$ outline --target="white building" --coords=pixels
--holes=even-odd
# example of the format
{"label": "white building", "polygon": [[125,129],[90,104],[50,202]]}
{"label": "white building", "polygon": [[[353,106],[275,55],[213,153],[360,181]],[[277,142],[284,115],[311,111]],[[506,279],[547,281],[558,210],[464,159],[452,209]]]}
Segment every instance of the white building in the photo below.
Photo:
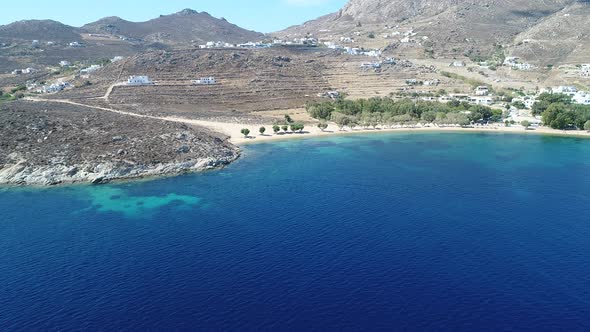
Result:
{"label": "white building", "polygon": [[474,96],[476,97],[471,97],[469,98],[469,102],[474,104],[479,105],[489,106],[493,104],[493,100],[491,97],[483,96]]}
{"label": "white building", "polygon": [[531,64],[527,63],[518,63],[511,66],[513,70],[514,69],[518,70],[527,71],[533,69],[533,67]]}
{"label": "white building", "polygon": [[84,45],[78,42],[72,42],[68,44],[70,45],[68,46],[73,47],[83,47]]}
{"label": "white building", "polygon": [[450,64],[450,67],[464,67],[466,66],[465,62],[461,61],[455,61]]}
{"label": "white building", "polygon": [[506,57],[503,64],[506,66],[511,66],[518,63],[518,57]]}
{"label": "white building", "polygon": [[349,55],[356,55],[360,54],[361,51],[360,48],[354,48],[348,47],[347,46],[346,51]]}
{"label": "white building", "polygon": [[582,64],[580,67],[580,76],[583,77],[590,77],[590,64]]}
{"label": "white building", "polygon": [[369,50],[371,51],[366,51],[361,54],[372,57],[378,57],[380,56],[382,52],[379,50]]}
{"label": "white building", "polygon": [[576,93],[575,93],[573,97],[572,96],[572,101],[577,104],[588,105],[590,105],[590,94],[589,94],[585,92],[581,91]]}
{"label": "white building", "polygon": [[124,58],[123,56],[116,56],[110,60],[112,61],[110,62],[114,63],[125,59]]}
{"label": "white building", "polygon": [[80,74],[89,74],[94,72],[103,67],[99,65],[91,65],[91,66],[80,70]]}
{"label": "white building", "polygon": [[566,94],[573,97],[578,91],[578,90],[576,87],[572,86],[559,86],[551,89],[552,93],[561,94]]}
{"label": "white building", "polygon": [[40,87],[42,88],[36,91],[39,93],[54,93],[59,92],[71,86],[72,85],[68,82],[58,82],[60,83],[55,83],[48,86],[47,85],[42,87]]}
{"label": "white building", "polygon": [[71,66],[71,62],[64,60],[62,61],[60,61],[59,65],[62,67],[66,67]]}
{"label": "white building", "polygon": [[364,63],[359,66],[363,69],[376,69],[381,68],[381,64],[377,62],[375,63]]}
{"label": "white building", "polygon": [[205,77],[192,81],[193,84],[200,85],[212,85],[216,84],[216,79],[213,77]]}
{"label": "white building", "polygon": [[394,65],[396,64],[396,62],[395,58],[385,58],[387,59],[383,60],[383,64],[387,64]]}
{"label": "white building", "polygon": [[151,82],[148,76],[130,76],[127,81],[127,85],[149,85],[153,84],[152,80]]}
{"label": "white building", "polygon": [[478,86],[475,90],[476,97],[477,96],[487,96],[489,93],[489,88],[486,86]]}

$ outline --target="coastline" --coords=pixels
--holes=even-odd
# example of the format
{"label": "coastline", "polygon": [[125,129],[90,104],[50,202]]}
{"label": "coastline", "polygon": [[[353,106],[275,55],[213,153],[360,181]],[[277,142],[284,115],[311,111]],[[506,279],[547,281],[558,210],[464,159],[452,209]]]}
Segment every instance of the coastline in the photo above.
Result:
{"label": "coastline", "polygon": [[108,163],[81,164],[72,166],[57,165],[35,166],[23,164],[12,164],[0,170],[0,188],[19,187],[36,187],[43,188],[66,185],[79,185],[106,184],[116,182],[146,179],[156,179],[190,173],[203,172],[223,168],[239,158],[239,152],[236,156],[229,158],[206,158],[185,162],[179,162],[161,163],[153,165],[137,165],[133,166]]}
{"label": "coastline", "polygon": [[[348,135],[365,134],[391,133],[400,132],[410,133],[414,132],[465,133],[500,133],[530,135],[542,135],[566,137],[581,138],[590,138],[590,132],[582,131],[569,131],[557,130],[545,127],[533,128],[526,130],[521,126],[515,126],[507,127],[503,126],[473,127],[443,127],[435,126],[413,127],[403,127],[367,129],[361,128],[352,130],[348,128],[341,130],[333,123],[328,123],[328,128],[324,131],[320,130],[315,124],[307,124],[302,133],[295,133],[289,132],[285,133],[260,135],[257,130],[264,125],[266,132],[272,131],[272,125],[266,124],[246,124],[197,120],[189,120],[191,124],[199,125],[224,134],[230,137],[230,142],[238,146],[284,140],[324,137]],[[239,134],[242,128],[247,128],[251,131],[248,137]],[[176,118],[169,118],[176,120]]]}

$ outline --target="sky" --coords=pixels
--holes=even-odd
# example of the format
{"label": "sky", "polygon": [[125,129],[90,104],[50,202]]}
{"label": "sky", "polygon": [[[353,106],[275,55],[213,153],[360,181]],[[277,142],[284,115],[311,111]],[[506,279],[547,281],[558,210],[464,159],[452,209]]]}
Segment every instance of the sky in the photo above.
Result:
{"label": "sky", "polygon": [[0,26],[5,24],[24,19],[51,19],[70,25],[78,27],[108,16],[117,16],[130,21],[145,21],[163,14],[169,14],[188,8],[196,10],[200,12],[205,11],[216,17],[224,17],[230,22],[238,25],[244,28],[266,33],[280,30],[339,10],[348,0],[62,0],[58,1],[36,0],[6,2],[0,11]]}

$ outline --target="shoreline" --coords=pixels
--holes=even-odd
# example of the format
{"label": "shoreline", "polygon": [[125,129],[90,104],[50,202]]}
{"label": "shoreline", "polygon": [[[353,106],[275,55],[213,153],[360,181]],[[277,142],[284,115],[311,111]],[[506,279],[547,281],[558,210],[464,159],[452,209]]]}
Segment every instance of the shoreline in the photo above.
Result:
{"label": "shoreline", "polygon": [[[252,135],[248,138],[241,136],[236,137],[229,135],[227,131],[248,127],[253,129],[254,125],[245,125],[237,123],[217,122],[212,122],[197,120],[187,120],[188,123],[201,126],[230,136],[230,142],[239,148],[247,145],[277,142],[301,139],[307,139],[356,135],[365,135],[395,133],[461,133],[465,134],[486,133],[491,133],[521,135],[543,135],[559,137],[582,138],[590,138],[590,133],[583,131],[563,131],[546,128],[541,128],[525,130],[521,127],[470,127],[466,128],[456,127],[442,127],[388,128],[345,130],[339,130],[334,124],[330,124],[325,132],[314,126],[302,133],[287,133],[275,135]],[[102,178],[99,182],[93,181],[97,176],[78,179],[72,179],[52,183],[44,182],[8,182],[0,184],[0,190],[20,188],[49,188],[79,185],[97,185],[141,181],[147,181],[193,173],[200,173],[211,170],[218,170],[230,165],[242,156],[239,152],[236,158],[223,162],[208,160],[204,164],[202,160],[191,167],[183,167],[174,171],[154,169],[144,170],[135,174],[119,174]],[[264,126],[269,129],[273,126]]]}
{"label": "shoreline", "polygon": [[[502,126],[476,127],[440,127],[436,126],[416,127],[403,127],[368,129],[361,128],[352,130],[348,128],[341,130],[331,122],[326,130],[322,131],[313,124],[309,124],[310,127],[305,127],[303,133],[295,133],[291,132],[275,134],[274,133],[262,135],[258,134],[258,129],[263,126],[266,128],[266,132],[272,131],[272,125],[264,124],[245,124],[225,122],[218,122],[199,120],[190,120],[192,124],[199,125],[229,136],[230,143],[240,146],[286,140],[338,136],[355,135],[359,134],[402,133],[423,133],[427,132],[436,133],[500,133],[526,135],[541,135],[565,137],[580,138],[590,138],[590,132],[582,131],[569,131],[557,130],[545,127],[533,128],[526,130],[521,126],[508,127]],[[242,128],[248,128],[251,132],[247,138],[239,134]]]}

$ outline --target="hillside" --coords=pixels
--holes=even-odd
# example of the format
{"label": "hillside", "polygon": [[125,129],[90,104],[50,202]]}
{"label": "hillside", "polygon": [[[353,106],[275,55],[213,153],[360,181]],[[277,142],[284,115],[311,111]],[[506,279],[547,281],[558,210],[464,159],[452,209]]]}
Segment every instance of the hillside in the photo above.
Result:
{"label": "hillside", "polygon": [[118,17],[108,17],[82,27],[81,31],[94,33],[109,34],[142,40],[148,42],[156,42],[170,44],[212,41],[224,41],[234,43],[259,40],[263,38],[263,34],[247,30],[230,23],[223,19],[218,19],[205,12],[198,12],[190,9],[186,9],[177,13],[169,15],[164,15],[146,22],[132,22],[124,20]]}
{"label": "hillside", "polygon": [[[357,42],[373,45],[399,44],[400,38],[384,39],[382,35],[413,30],[416,34],[417,44],[425,48],[429,48],[440,56],[449,56],[480,54],[486,55],[491,53],[495,45],[513,46],[516,36],[536,33],[538,40],[546,32],[552,28],[571,25],[570,20],[563,18],[586,17],[590,2],[579,0],[557,0],[553,1],[537,0],[518,1],[504,0],[491,0],[483,2],[477,2],[470,0],[418,0],[409,2],[404,0],[381,1],[377,0],[350,0],[339,12],[278,32],[277,35],[293,37],[310,34],[324,38],[347,36],[356,36]],[[553,41],[552,47],[559,46],[563,41],[563,33],[570,34],[574,30],[576,35],[588,35],[590,28],[582,24],[571,30],[561,32],[557,29],[547,37]],[[537,57],[542,58],[545,52],[541,48]],[[571,11],[571,16],[565,16],[559,14]],[[372,40],[367,38],[368,34],[377,37]]]}
{"label": "hillside", "polygon": [[[107,66],[95,75],[92,87],[61,93],[61,97],[73,99],[84,99],[103,96],[110,84],[123,81],[130,75],[147,75],[157,83],[153,86],[118,86],[113,89],[108,101],[119,109],[124,104],[128,105],[141,104],[145,111],[150,104],[158,112],[162,107],[172,109],[176,114],[188,110],[186,116],[201,117],[212,112],[225,113],[233,110],[240,111],[250,111],[268,109],[284,109],[303,106],[309,97],[332,89],[322,74],[325,69],[323,62],[324,53],[310,54],[278,49],[254,50],[219,50],[177,49],[170,51],[156,51],[134,56],[124,61]],[[218,84],[206,86],[191,85],[191,80],[214,75]]]}
{"label": "hillside", "polygon": [[65,42],[80,41],[81,37],[75,28],[52,20],[26,20],[16,22],[6,25],[0,26],[0,39],[5,40],[21,40],[30,41],[35,40],[46,41]]}

